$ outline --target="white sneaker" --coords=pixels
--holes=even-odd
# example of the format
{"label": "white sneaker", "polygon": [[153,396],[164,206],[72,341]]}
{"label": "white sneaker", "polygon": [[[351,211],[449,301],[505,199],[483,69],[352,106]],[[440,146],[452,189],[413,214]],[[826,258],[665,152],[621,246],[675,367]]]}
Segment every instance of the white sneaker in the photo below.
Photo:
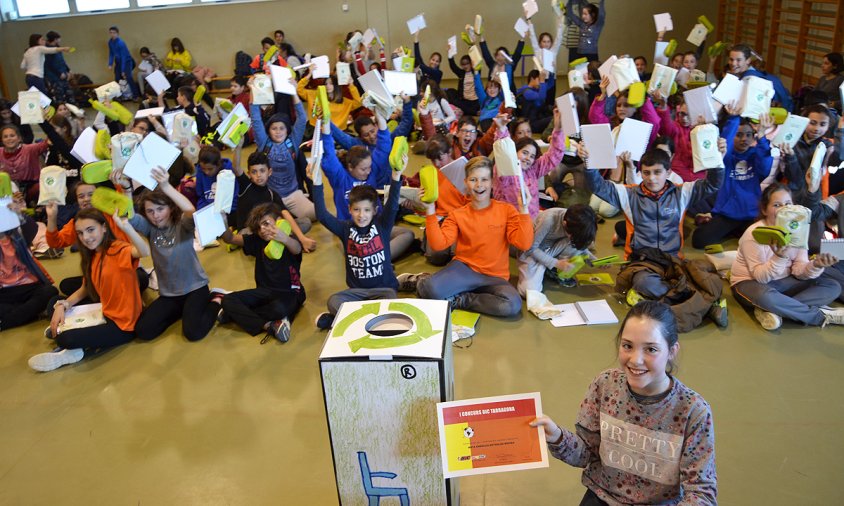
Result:
{"label": "white sneaker", "polygon": [[34,356],[29,359],[28,363],[31,368],[37,371],[45,372],[54,370],[62,366],[75,363],[81,361],[84,356],[84,351],[80,348],[75,349],[63,349],[56,351],[46,353],[42,353]]}
{"label": "white sneaker", "polygon": [[825,320],[822,326],[826,327],[825,326],[829,324],[838,325],[844,325],[844,308],[821,308],[821,311],[824,315]]}
{"label": "white sneaker", "polygon": [[754,308],[754,316],[763,328],[767,330],[775,330],[781,327],[782,323],[782,319],[780,316],[770,312],[767,312],[758,308]]}
{"label": "white sneaker", "polygon": [[399,285],[398,292],[416,292],[418,281],[431,276],[431,273],[423,272],[418,274],[406,273],[398,274],[397,279]]}

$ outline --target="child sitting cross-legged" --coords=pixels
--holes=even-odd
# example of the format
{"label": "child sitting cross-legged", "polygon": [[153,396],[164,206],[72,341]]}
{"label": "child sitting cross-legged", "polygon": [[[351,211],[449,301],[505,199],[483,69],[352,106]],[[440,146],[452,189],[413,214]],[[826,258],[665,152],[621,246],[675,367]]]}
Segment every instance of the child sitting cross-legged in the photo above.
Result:
{"label": "child sitting cross-legged", "polygon": [[[284,205],[273,202],[258,205],[251,210],[247,224],[252,233],[247,235],[235,235],[228,229],[221,237],[227,243],[242,247],[244,254],[255,257],[254,273],[256,288],[229,293],[222,300],[223,315],[219,318],[223,321],[232,320],[253,336],[266,331],[262,344],[274,337],[285,344],[290,338],[290,320],[305,301],[305,290],[301,283],[300,272],[302,246],[291,235],[280,229],[277,223],[283,216]],[[270,241],[276,241],[284,246],[278,259],[270,258],[265,250]]]}
{"label": "child sitting cross-legged", "polygon": [[469,204],[451,211],[442,224],[438,223],[434,203],[426,204],[426,232],[428,241],[435,250],[443,250],[456,243],[454,259],[438,273],[399,274],[400,291],[416,291],[422,298],[449,300],[453,309],[463,309],[498,316],[513,316],[521,311],[521,299],[518,292],[509,282],[509,245],[522,250],[530,249],[533,237],[533,231],[526,203],[519,198],[519,211],[509,204],[491,199],[493,162],[487,157],[474,157],[465,167],[465,183],[471,200]]}
{"label": "child sitting cross-legged", "polygon": [[321,329],[329,329],[340,307],[344,302],[396,298],[398,285],[391,263],[391,244],[389,240],[398,208],[402,173],[408,164],[406,154],[399,170],[393,170],[388,200],[382,212],[377,214],[379,196],[373,187],[367,184],[354,186],[348,193],[348,213],[351,218],[344,219],[338,217],[332,216],[325,206],[322,172],[318,170],[313,174],[315,207],[318,220],[342,241],[346,260],[346,281],[348,289],[333,294],[328,300],[328,312],[321,313],[316,320],[316,326]]}

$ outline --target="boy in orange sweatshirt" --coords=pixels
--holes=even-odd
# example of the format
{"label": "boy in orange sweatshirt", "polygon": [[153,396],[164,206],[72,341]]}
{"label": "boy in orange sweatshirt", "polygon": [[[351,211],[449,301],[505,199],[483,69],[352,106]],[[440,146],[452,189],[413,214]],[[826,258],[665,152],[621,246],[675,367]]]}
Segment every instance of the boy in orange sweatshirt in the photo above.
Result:
{"label": "boy in orange sweatshirt", "polygon": [[521,299],[516,289],[509,282],[509,244],[523,251],[530,248],[533,238],[533,230],[526,202],[519,201],[519,213],[512,205],[492,200],[492,161],[483,156],[473,158],[466,166],[466,185],[471,201],[464,206],[453,210],[441,224],[437,221],[435,203],[426,204],[426,234],[431,247],[436,250],[443,250],[456,243],[454,259],[438,273],[402,274],[398,276],[400,291],[416,291],[421,298],[450,300],[453,309],[463,309],[495,316],[513,316],[521,311]]}

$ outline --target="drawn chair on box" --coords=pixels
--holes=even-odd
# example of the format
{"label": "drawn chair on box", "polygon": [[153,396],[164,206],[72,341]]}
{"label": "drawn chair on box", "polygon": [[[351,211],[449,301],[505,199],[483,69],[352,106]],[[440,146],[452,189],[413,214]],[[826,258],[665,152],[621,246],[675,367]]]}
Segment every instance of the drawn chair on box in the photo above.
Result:
{"label": "drawn chair on box", "polygon": [[409,506],[410,504],[408,493],[406,488],[389,487],[382,487],[374,486],[372,482],[372,478],[380,478],[393,479],[397,477],[397,474],[390,472],[371,472],[369,466],[367,456],[365,452],[357,452],[360,467],[363,486],[369,501],[369,506],[378,506],[380,502],[380,497],[398,497],[400,501],[401,506]]}

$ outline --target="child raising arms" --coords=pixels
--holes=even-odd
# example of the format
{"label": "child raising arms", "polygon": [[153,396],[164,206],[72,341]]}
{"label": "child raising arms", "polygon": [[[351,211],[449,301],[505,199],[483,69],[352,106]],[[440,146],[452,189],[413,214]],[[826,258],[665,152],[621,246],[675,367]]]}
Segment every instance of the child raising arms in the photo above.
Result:
{"label": "child raising arms", "polygon": [[373,187],[367,184],[355,186],[348,192],[348,207],[350,218],[338,219],[331,215],[325,207],[322,172],[317,169],[314,174],[314,198],[317,216],[320,222],[342,241],[346,262],[346,282],[349,289],[333,294],[328,300],[328,312],[320,314],[316,320],[316,326],[321,329],[328,329],[343,302],[395,298],[398,285],[391,263],[391,245],[390,238],[397,211],[401,185],[401,174],[407,166],[407,154],[400,170],[393,170],[388,200],[381,213],[377,214],[378,195]]}
{"label": "child raising arms", "polygon": [[[581,405],[574,433],[560,427],[547,416],[541,415],[530,425],[542,426],[551,455],[573,466],[584,468],[582,482],[588,489],[580,505],[633,504],[681,504],[715,505],[717,494],[713,420],[710,406],[701,396],[671,375],[679,348],[676,320],[668,305],[653,301],[642,301],[631,309],[623,321],[617,339],[619,368],[605,371],[593,380]],[[635,439],[637,445],[628,444]]]}

